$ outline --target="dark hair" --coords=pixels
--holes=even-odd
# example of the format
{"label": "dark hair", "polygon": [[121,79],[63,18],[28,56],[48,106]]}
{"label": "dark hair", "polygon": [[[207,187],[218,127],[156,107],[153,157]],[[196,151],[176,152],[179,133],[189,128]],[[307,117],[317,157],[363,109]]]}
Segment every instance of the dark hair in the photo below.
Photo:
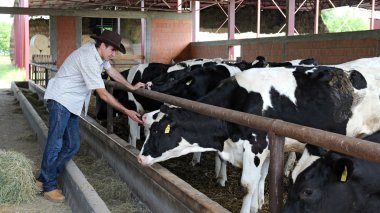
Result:
{"label": "dark hair", "polygon": [[95,40],[95,47],[98,48],[100,47],[101,43],[104,43],[106,47],[110,46],[110,44],[104,42],[99,40]]}

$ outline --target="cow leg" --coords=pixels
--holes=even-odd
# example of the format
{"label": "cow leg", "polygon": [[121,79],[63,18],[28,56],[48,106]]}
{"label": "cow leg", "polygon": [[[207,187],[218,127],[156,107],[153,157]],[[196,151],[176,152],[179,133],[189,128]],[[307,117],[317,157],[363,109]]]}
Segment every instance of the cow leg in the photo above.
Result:
{"label": "cow leg", "polygon": [[199,163],[200,163],[201,153],[202,152],[195,152],[194,154],[193,152],[193,157],[190,163],[193,167],[194,166]]}
{"label": "cow leg", "polygon": [[262,205],[264,204],[265,194],[265,182],[269,169],[269,161],[270,163],[269,156],[269,152],[268,154],[264,161],[261,171],[261,175],[259,185],[259,197],[258,197],[259,207],[261,210]]}
{"label": "cow leg", "polygon": [[227,176],[226,172],[227,162],[225,160],[221,159],[218,153],[216,153],[215,158],[215,171],[217,182],[220,186],[224,187],[227,180]]}
{"label": "cow leg", "polygon": [[[262,153],[254,154],[251,151],[251,145],[247,140],[244,144],[243,163],[243,168],[241,182],[242,186],[246,188],[247,193],[243,199],[243,203],[241,211],[243,213],[248,212],[252,212],[256,213],[259,208],[259,185],[261,177],[261,173],[263,165],[269,153],[268,147]],[[258,158],[260,160],[258,165],[255,165],[255,158]]]}
{"label": "cow leg", "polygon": [[136,142],[139,137],[140,133],[140,128],[137,122],[134,121],[128,117],[129,129],[129,143],[134,147],[136,147]]}

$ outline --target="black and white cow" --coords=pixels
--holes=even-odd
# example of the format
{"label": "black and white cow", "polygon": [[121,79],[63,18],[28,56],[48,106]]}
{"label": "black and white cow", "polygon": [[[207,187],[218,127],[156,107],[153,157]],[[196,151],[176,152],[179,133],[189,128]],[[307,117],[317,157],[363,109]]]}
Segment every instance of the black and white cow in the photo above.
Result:
{"label": "black and white cow", "polygon": [[[198,101],[209,104],[235,110],[273,118],[339,133],[345,134],[347,123],[352,115],[351,107],[358,98],[354,86],[350,80],[351,75],[356,73],[355,79],[366,80],[359,74],[353,71],[350,75],[339,68],[322,67],[272,68],[251,69],[240,73],[226,80],[222,84]],[[138,157],[138,161],[143,165],[148,165],[192,152],[217,151],[222,159],[229,161],[235,166],[243,168],[241,183],[248,191],[243,201],[242,212],[257,212],[264,202],[264,182],[268,171],[269,159],[267,132],[260,131],[202,115],[179,108],[162,107],[160,112],[164,114],[152,124],[149,135],[146,140]]]}
{"label": "black and white cow", "polygon": [[368,88],[375,91],[380,92],[380,57],[374,57],[370,58],[363,58],[332,66],[347,70],[356,70],[360,72],[366,79],[368,83]]}
{"label": "black and white cow", "polygon": [[[290,187],[286,204],[283,211],[285,213],[336,213],[340,212],[349,213],[369,213],[378,212],[380,208],[380,183],[378,179],[380,176],[380,165],[378,164],[333,152],[329,152],[316,160],[305,170],[299,174],[294,184]],[[366,137],[363,139],[380,143],[380,132]]]}
{"label": "black and white cow", "polygon": [[[96,91],[95,90],[94,94],[96,98],[96,107],[95,111],[96,115],[96,119],[101,122],[107,119],[107,103],[102,100],[96,93]],[[136,110],[135,104],[133,102],[129,101],[125,91],[116,89],[113,92],[113,96],[125,107],[132,110]],[[114,80],[111,78],[105,72],[103,73],[102,74],[102,78],[106,80]],[[121,75],[125,78],[127,78],[129,70],[125,70],[120,72]],[[113,116],[115,117],[117,113],[121,113],[114,109],[113,112]]]}
{"label": "black and white cow", "polygon": [[[148,87],[149,87],[153,84],[159,85],[167,83],[175,80],[180,79],[187,75],[191,71],[200,67],[205,66],[212,65],[216,63],[220,63],[222,59],[193,59],[185,61],[172,65],[165,65],[157,63],[143,64],[138,65],[132,68],[128,73],[127,80],[133,84],[139,82],[147,83]],[[162,103],[145,97],[136,95],[128,91],[128,100],[134,103],[137,111],[141,114],[159,109]],[[136,145],[136,141],[140,138],[140,126],[133,120],[128,118],[128,120],[130,131],[129,138],[129,142],[134,146]]]}
{"label": "black and white cow", "polygon": [[[133,84],[140,82],[146,83],[157,77],[165,74],[172,65],[167,64],[155,63],[151,63],[147,64],[143,64],[137,65],[126,71],[120,72],[127,80]],[[114,89],[113,95],[123,106],[129,109],[137,111],[141,113],[145,112],[141,110],[141,103],[146,105],[155,109],[159,108],[162,103],[157,101],[140,96],[136,96],[130,95],[123,90]],[[129,142],[134,146],[136,145],[136,141],[140,136],[140,129],[138,123],[128,118],[129,126],[130,124],[129,133]],[[107,105],[104,101],[97,97],[96,98],[96,118],[101,121],[107,119]],[[117,112],[118,111],[114,110],[114,117]],[[103,78],[106,79],[107,75]]]}
{"label": "black and white cow", "polygon": [[191,71],[180,77],[175,78],[175,80],[167,81],[163,85],[158,85],[153,82],[152,86],[152,90],[175,96],[185,98],[192,100],[196,100],[202,97],[219,85],[221,81],[234,75],[241,72],[239,68],[235,66],[224,64],[212,64],[214,65],[205,66],[197,68]]}
{"label": "black and white cow", "polygon": [[[348,136],[361,138],[372,134],[380,129],[380,75],[380,57],[374,57],[372,58],[363,58],[332,66],[346,70],[357,70],[351,76],[351,80],[356,88],[361,88],[357,92],[357,99],[361,101],[355,101],[351,109],[352,115],[347,125],[345,134]],[[309,166],[314,161],[319,158],[321,149],[311,146],[307,146],[292,173],[293,184],[299,174]],[[355,80],[355,75],[358,74],[365,77],[366,81]]]}
{"label": "black and white cow", "polygon": [[[152,90],[179,97],[186,98],[192,100],[196,100],[202,97],[219,85],[221,81],[249,68],[278,67],[285,67],[305,65],[312,66],[316,66],[317,62],[313,59],[293,60],[293,61],[277,63],[278,62],[267,62],[263,56],[258,56],[255,61],[251,63],[245,62],[221,64],[214,64],[197,68],[190,72],[187,72],[186,75],[178,76],[169,80],[167,80],[165,84],[160,84],[152,83]],[[217,183],[224,187],[227,180],[226,169],[226,163],[223,161],[220,162],[220,158],[216,155],[216,169],[215,167]],[[153,121],[151,117],[159,112],[155,111],[143,115],[144,126],[148,128]],[[200,162],[201,153],[194,153],[191,163],[193,166]]]}

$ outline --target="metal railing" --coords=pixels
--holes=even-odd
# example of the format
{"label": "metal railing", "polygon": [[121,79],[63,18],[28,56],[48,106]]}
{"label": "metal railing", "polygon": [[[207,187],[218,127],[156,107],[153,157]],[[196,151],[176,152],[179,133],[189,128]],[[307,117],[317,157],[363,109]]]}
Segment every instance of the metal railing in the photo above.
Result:
{"label": "metal railing", "polygon": [[32,80],[37,84],[46,88],[48,84],[49,79],[57,72],[57,68],[56,65],[52,64],[48,64],[30,63],[29,68],[29,72],[30,80]]}
{"label": "metal railing", "polygon": [[[380,144],[367,141],[317,129],[286,122],[278,119],[273,119],[233,110],[176,97],[153,91],[142,89],[132,91],[136,94],[159,101],[175,105],[194,112],[224,120],[256,129],[268,132],[269,138],[270,153],[269,180],[269,209],[271,213],[276,213],[281,212],[283,201],[283,190],[282,185],[284,165],[284,145],[285,137],[291,138],[331,150],[380,164]],[[118,83],[113,81],[106,81],[106,85],[110,90],[117,89],[132,92]],[[107,107],[107,126],[112,126],[112,107]],[[113,132],[109,128],[108,132]]]}

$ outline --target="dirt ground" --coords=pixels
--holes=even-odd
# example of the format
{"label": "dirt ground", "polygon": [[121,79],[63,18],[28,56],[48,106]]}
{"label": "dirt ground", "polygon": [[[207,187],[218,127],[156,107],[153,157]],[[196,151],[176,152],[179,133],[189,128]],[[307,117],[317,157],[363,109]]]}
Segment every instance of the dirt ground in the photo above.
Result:
{"label": "dirt ground", "polygon": [[[0,149],[8,151],[13,150],[22,153],[34,163],[33,168],[33,172],[36,177],[38,175],[42,154],[35,134],[26,121],[18,102],[9,88],[0,88]],[[0,212],[9,212],[32,213],[44,213],[42,212],[51,213],[49,212],[61,213],[72,212],[67,203],[54,203],[45,199],[39,193],[31,203],[23,203],[18,205],[0,204]]]}

